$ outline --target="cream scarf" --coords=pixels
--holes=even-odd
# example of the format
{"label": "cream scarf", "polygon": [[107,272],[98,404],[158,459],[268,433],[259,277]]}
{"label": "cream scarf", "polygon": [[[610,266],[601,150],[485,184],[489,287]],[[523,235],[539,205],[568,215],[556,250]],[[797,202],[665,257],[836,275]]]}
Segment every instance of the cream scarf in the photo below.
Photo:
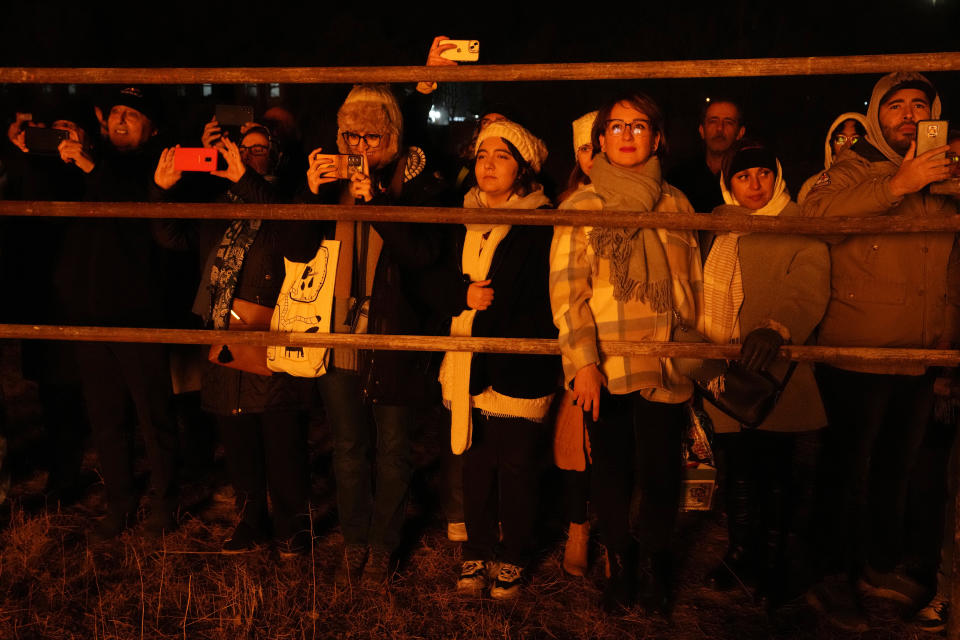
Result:
{"label": "cream scarf", "polygon": [[[488,389],[473,399],[470,395],[470,372],[473,354],[469,352],[450,352],[446,353],[441,366],[439,375],[444,403],[451,411],[451,448],[454,454],[461,454],[470,447],[472,440],[472,407],[483,404],[494,413],[500,414],[504,411],[510,411],[509,415],[528,417],[517,413],[528,413],[537,407],[523,405],[537,401],[519,400],[518,407],[513,406],[517,399],[509,399]],[[511,229],[511,225],[471,224],[466,226],[462,258],[462,272],[473,282],[486,280],[498,245]],[[551,204],[541,189],[522,197],[512,195],[502,208],[525,209],[534,209]],[[451,320],[450,336],[470,336],[477,310],[467,309]],[[464,208],[487,208],[486,195],[475,186],[464,197]],[[478,403],[480,397],[486,401]]]}
{"label": "cream scarf", "polygon": [[[723,344],[739,340],[740,333],[739,316],[743,301],[743,287],[739,256],[739,238],[744,234],[731,232],[716,236],[704,266],[704,309],[705,335],[712,343]],[[751,215],[778,216],[790,201],[790,196],[782,177],[782,168],[777,160],[777,175],[771,199],[761,208],[750,212]],[[743,206],[726,187],[722,174],[719,182],[726,205]]]}

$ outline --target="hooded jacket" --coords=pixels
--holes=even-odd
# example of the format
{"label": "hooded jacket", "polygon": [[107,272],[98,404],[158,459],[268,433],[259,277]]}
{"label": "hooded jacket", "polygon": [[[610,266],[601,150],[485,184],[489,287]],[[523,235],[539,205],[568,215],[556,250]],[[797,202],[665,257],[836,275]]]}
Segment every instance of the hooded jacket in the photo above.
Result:
{"label": "hooded jacket", "polygon": [[[954,233],[912,233],[908,234],[854,235],[831,238],[831,299],[821,326],[818,343],[823,346],[929,348],[948,345],[956,339],[957,314],[960,307],[960,271]],[[867,138],[841,153],[834,164],[820,178],[803,203],[803,215],[809,217],[847,216],[852,217],[895,215],[914,217],[943,217],[957,214],[957,202],[944,196],[930,194],[928,188],[897,198],[890,191],[890,180],[896,173],[902,160],[883,138],[878,117],[879,103],[889,90],[905,82],[928,82],[921,74],[898,72],[882,77],[874,88],[867,114]],[[868,365],[848,363],[839,368],[870,373],[921,375],[926,369],[925,365],[899,364]],[[939,96],[931,100],[931,117],[938,118],[940,111]]]}
{"label": "hooded jacket", "polygon": [[830,169],[835,159],[833,151],[832,140],[832,134],[834,130],[847,120],[854,120],[858,122],[866,128],[866,123],[865,116],[856,112],[846,112],[836,118],[827,130],[824,145],[824,171],[816,173],[808,178],[803,184],[800,189],[796,200],[798,204],[802,205],[808,193],[825,171]]}

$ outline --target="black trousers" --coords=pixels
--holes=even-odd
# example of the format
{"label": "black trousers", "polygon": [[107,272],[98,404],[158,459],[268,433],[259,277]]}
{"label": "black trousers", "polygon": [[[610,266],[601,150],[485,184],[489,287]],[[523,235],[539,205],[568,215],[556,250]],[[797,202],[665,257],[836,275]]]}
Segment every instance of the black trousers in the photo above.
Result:
{"label": "black trousers", "polygon": [[150,484],[156,498],[166,503],[163,508],[171,507],[176,491],[177,431],[170,412],[171,386],[168,359],[163,345],[126,343],[79,343],[76,349],[87,413],[107,493],[109,510],[119,514],[135,512],[138,502],[133,473],[133,453],[134,415],[143,437],[151,473]]}
{"label": "black trousers", "polygon": [[487,560],[491,558],[499,537],[498,521],[502,527],[503,536],[500,560],[523,567],[530,562],[535,546],[535,525],[538,506],[537,494],[541,458],[546,430],[543,425],[520,418],[504,418],[484,415],[478,410],[473,411],[472,446],[463,453],[463,487],[465,519],[469,540],[463,544],[463,560]]}
{"label": "black trousers", "polygon": [[914,376],[859,373],[819,364],[815,371],[830,424],[822,433],[823,445],[818,481],[818,518],[822,523],[819,544],[825,572],[847,571],[856,576],[866,561],[878,571],[889,571],[895,568],[902,556],[907,493],[909,481],[932,409],[933,375]]}
{"label": "black trousers", "polygon": [[758,555],[765,547],[772,546],[779,551],[789,531],[793,500],[793,463],[797,434],[754,429],[731,433],[716,434],[714,445],[724,451],[726,486],[725,494],[729,539],[731,546],[743,546],[753,555]]}
{"label": "black trousers", "polygon": [[[297,411],[269,411],[262,413],[253,413],[217,417],[221,441],[225,447],[227,471],[236,492],[237,508],[242,520],[265,535],[272,533],[279,539],[287,539],[302,530],[309,530],[309,468],[306,425]],[[271,521],[268,511],[268,490],[273,512]]]}
{"label": "black trousers", "polygon": [[598,517],[602,541],[613,553],[627,553],[637,542],[645,555],[669,550],[679,502],[681,477],[681,438],[685,416],[683,404],[669,404],[646,401],[639,392],[623,395],[612,395],[603,389],[599,421],[594,422],[590,413],[583,414],[590,439],[592,463],[590,472],[591,502]]}

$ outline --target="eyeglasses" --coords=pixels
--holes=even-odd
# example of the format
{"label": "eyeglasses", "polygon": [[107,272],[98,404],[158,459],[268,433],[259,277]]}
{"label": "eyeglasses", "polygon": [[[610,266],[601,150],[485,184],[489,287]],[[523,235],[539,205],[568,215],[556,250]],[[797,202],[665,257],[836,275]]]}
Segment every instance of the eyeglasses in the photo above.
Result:
{"label": "eyeglasses", "polygon": [[856,144],[861,137],[857,135],[849,137],[843,134],[839,134],[834,137],[834,143],[841,146],[845,144],[849,141],[850,145]]}
{"label": "eyeglasses", "polygon": [[579,146],[576,150],[577,153],[587,153],[592,152],[593,148],[592,143],[587,143]]}
{"label": "eyeglasses", "polygon": [[637,137],[641,136],[649,131],[649,122],[642,120],[636,120],[629,123],[619,119],[612,119],[606,121],[606,129],[609,134],[617,137],[622,136],[625,130],[629,129],[633,136]]}
{"label": "eyeglasses", "polygon": [[368,148],[375,148],[379,146],[383,137],[382,134],[369,133],[362,135],[352,132],[343,132],[342,136],[348,146],[354,147],[359,145],[361,140],[365,141]]}
{"label": "eyeglasses", "polygon": [[256,144],[248,146],[240,145],[239,146],[240,151],[248,153],[253,156],[262,156],[267,155],[269,151],[269,147],[267,145]]}

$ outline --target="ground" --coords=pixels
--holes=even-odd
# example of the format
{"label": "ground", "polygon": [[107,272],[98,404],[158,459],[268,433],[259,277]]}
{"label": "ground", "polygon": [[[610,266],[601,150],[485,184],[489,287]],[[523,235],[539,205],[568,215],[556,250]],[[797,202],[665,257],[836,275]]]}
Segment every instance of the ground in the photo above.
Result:
{"label": "ground", "polygon": [[[425,412],[416,448],[417,469],[400,571],[390,586],[376,590],[335,588],[332,577],[342,539],[336,526],[328,434],[319,411],[310,430],[313,477],[314,543],[310,555],[286,561],[270,549],[239,556],[223,556],[217,551],[236,520],[231,491],[218,468],[189,482],[184,493],[185,510],[180,529],[163,539],[147,539],[134,530],[110,542],[88,545],[87,534],[104,508],[102,486],[95,483],[82,502],[64,509],[46,502],[39,493],[46,475],[31,464],[42,444],[42,424],[34,385],[19,378],[17,343],[4,343],[0,352],[0,378],[6,401],[14,476],[10,497],[0,510],[0,639],[119,638],[284,638],[718,638],[848,638],[822,622],[800,597],[771,615],[754,605],[747,592],[716,593],[702,586],[702,576],[722,554],[725,544],[723,524],[716,514],[683,514],[676,541],[682,559],[676,607],[670,620],[644,614],[638,607],[622,617],[606,616],[599,607],[600,553],[595,547],[590,578],[568,577],[561,568],[562,534],[554,477],[545,474],[541,555],[520,600],[507,604],[458,596],[453,589],[460,562],[459,546],[445,538],[445,523],[438,507],[439,455],[444,445],[442,416]],[[859,638],[896,639],[928,637],[892,614],[875,619],[876,627]],[[84,466],[95,481],[95,457],[89,452]]]}

